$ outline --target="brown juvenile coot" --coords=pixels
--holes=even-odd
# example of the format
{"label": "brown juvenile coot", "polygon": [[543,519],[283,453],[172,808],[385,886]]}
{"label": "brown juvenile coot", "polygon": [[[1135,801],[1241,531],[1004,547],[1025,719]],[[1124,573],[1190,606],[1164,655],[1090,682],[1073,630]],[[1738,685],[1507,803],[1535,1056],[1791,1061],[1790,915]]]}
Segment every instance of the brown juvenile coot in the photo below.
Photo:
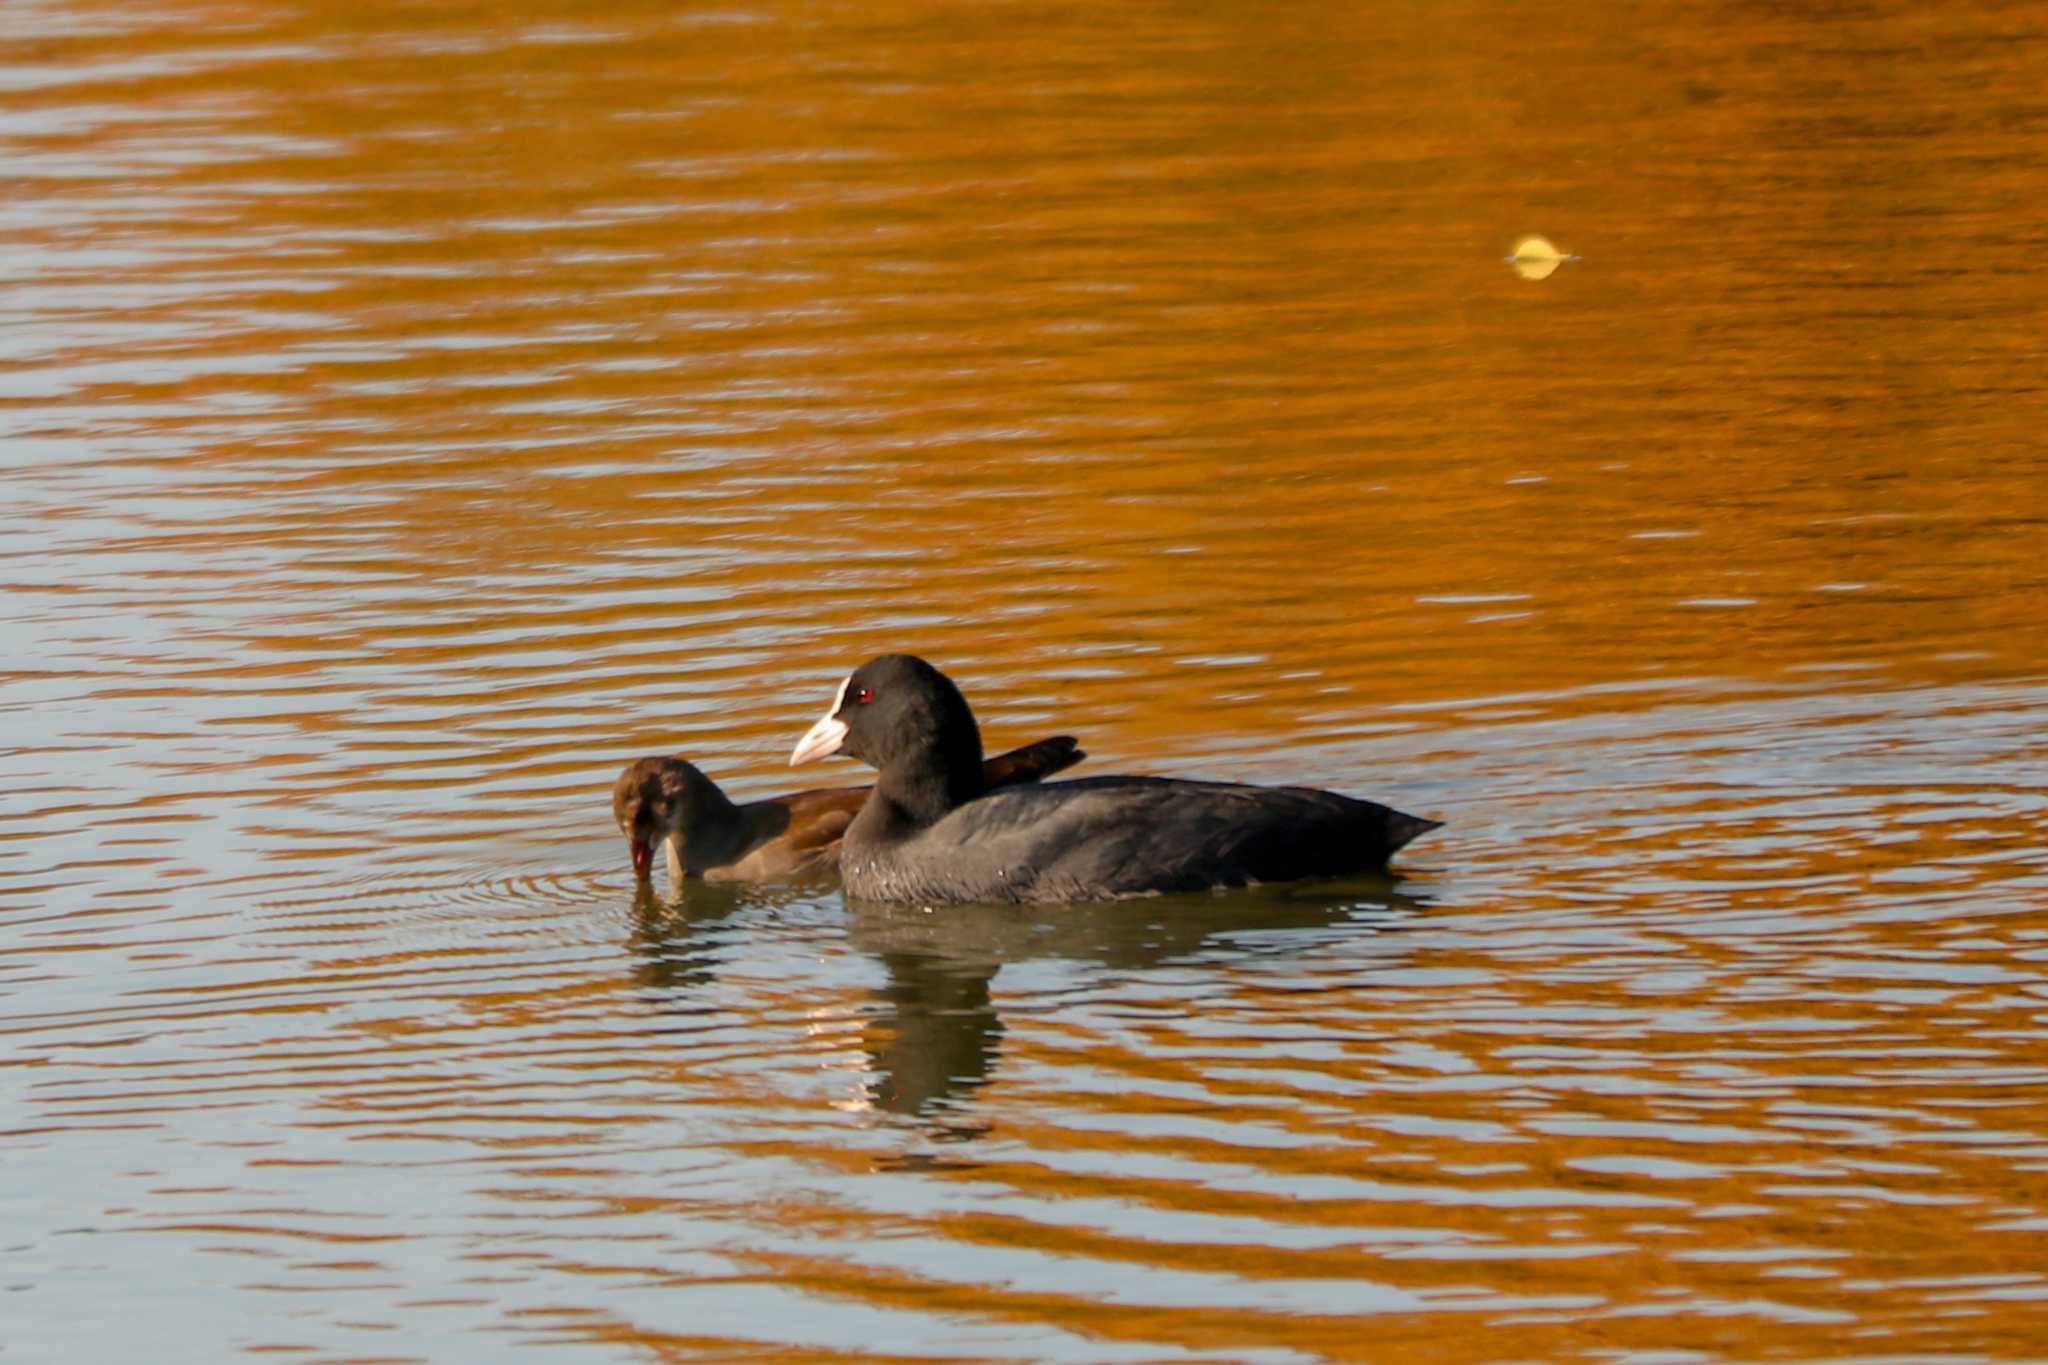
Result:
{"label": "brown juvenile coot", "polygon": [[1329,791],[1123,776],[1092,778],[984,793],[978,781],[981,747],[975,719],[956,686],[932,665],[912,655],[884,655],[865,663],[843,682],[831,708],[795,746],[792,766],[843,751],[879,769],[878,782],[842,837],[841,874],[846,893],[859,899],[923,902],[1068,902],[1379,870],[1407,841],[1442,824]]}
{"label": "brown juvenile coot", "polygon": [[[742,804],[733,802],[692,764],[678,757],[647,757],[629,764],[614,784],[612,803],[615,819],[628,840],[637,876],[649,876],[655,844],[663,844],[673,884],[688,875],[717,880],[765,880],[826,866],[836,859],[840,838],[869,792],[865,787],[810,790]],[[976,769],[980,790],[1034,781],[1079,763],[1086,756],[1071,736],[1057,736],[1002,754]]]}

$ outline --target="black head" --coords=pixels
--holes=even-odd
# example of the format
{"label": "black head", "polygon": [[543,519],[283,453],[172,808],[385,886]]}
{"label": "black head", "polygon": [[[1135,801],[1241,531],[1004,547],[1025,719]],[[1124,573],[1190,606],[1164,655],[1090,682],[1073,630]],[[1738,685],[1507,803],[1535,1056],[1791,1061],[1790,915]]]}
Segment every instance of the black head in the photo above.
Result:
{"label": "black head", "polygon": [[908,654],[882,655],[863,664],[842,683],[831,710],[801,740],[790,758],[793,766],[842,751],[875,767],[882,775],[881,787],[923,821],[932,819],[982,791],[982,748],[977,724],[966,701],[952,681],[923,659]]}
{"label": "black head", "polygon": [[671,869],[686,865],[692,830],[727,804],[720,789],[689,762],[676,757],[647,757],[629,764],[614,784],[612,803],[616,822],[629,843],[635,873],[641,877],[649,876],[655,844],[670,841]]}

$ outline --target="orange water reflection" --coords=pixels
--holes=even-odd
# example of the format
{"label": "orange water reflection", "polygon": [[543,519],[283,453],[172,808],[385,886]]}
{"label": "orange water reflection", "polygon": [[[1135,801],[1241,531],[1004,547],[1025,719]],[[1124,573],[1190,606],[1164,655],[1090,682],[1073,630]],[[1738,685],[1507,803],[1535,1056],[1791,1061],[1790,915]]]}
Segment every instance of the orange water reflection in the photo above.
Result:
{"label": "orange water reflection", "polygon": [[[257,1351],[450,1360],[511,1338],[588,1355],[1281,1360],[1699,1353],[2039,1356],[2044,1203],[2042,526],[2039,22],[2015,7],[1573,14],[1524,6],[1014,9],[169,4],[16,7],[0,66],[0,409],[8,470],[0,974],[10,1342],[26,1352]],[[1091,767],[1334,784],[1449,819],[1398,881],[1054,917],[890,915],[808,886],[635,903],[603,795],[623,758],[680,748],[743,792],[788,784],[782,757],[849,665],[887,647],[927,653],[963,681],[996,745],[1073,730]],[[1501,258],[1535,231],[1584,258],[1535,284]]]}

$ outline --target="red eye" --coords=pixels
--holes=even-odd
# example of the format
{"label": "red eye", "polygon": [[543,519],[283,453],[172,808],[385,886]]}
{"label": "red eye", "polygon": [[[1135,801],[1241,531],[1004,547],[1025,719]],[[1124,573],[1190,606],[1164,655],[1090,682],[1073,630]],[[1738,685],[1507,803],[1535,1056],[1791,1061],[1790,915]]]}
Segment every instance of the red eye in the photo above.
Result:
{"label": "red eye", "polygon": [[861,687],[854,693],[853,700],[859,704],[867,704],[873,700],[872,690],[866,687]]}

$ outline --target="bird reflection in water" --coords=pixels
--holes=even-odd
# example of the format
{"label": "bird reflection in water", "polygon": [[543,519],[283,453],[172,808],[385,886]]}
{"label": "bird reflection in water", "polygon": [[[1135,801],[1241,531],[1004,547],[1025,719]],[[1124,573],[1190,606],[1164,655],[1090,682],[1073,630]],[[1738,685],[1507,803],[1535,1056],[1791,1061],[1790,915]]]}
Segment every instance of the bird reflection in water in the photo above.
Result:
{"label": "bird reflection in water", "polygon": [[763,899],[759,891],[741,883],[693,883],[687,896],[669,899],[657,894],[649,882],[641,880],[635,889],[627,946],[635,953],[634,979],[644,989],[656,994],[665,1008],[696,1012],[706,1007],[695,993],[711,982],[724,955],[720,948],[729,936],[714,930],[742,909]]}
{"label": "bird reflection in water", "polygon": [[[874,1108],[925,1119],[937,1137],[966,1138],[986,1132],[986,1122],[964,1121],[964,1102],[993,1076],[1004,1030],[991,984],[1004,964],[1057,959],[1117,971],[1142,971],[1180,960],[1217,964],[1301,951],[1305,941],[1294,934],[1343,929],[1363,935],[1385,934],[1407,923],[1424,902],[1394,889],[1392,877],[1338,883],[1300,884],[1077,906],[952,906],[934,910],[895,904],[850,901],[852,943],[881,962],[889,977],[863,1033],[873,1069],[868,1092]],[[1388,952],[1399,951],[1396,938],[1387,937]]]}
{"label": "bird reflection in water", "polygon": [[964,1141],[986,1134],[989,1124],[973,1119],[969,1102],[972,1092],[987,1082],[996,1060],[1004,1028],[992,1001],[990,985],[1002,963],[991,959],[961,959],[923,952],[883,949],[875,953],[887,973],[887,983],[873,994],[877,1005],[863,1029],[863,1045],[871,1062],[866,1094],[873,1109],[923,1118],[937,1140]]}
{"label": "bird reflection in water", "polygon": [[[934,910],[899,904],[848,902],[848,941],[882,968],[884,983],[872,989],[858,1029],[867,1070],[855,1108],[915,1119],[936,1142],[964,1142],[987,1134],[991,1124],[974,1111],[973,1096],[997,1071],[1005,1028],[992,986],[1003,965],[1030,961],[1060,961],[1117,972],[1140,972],[1180,961],[1215,966],[1300,953],[1313,938],[1331,930],[1376,939],[1390,956],[1403,951],[1396,933],[1426,907],[1425,899],[1398,891],[1395,877],[1368,877],[1071,906],[950,906]],[[749,885],[692,882],[682,897],[664,900],[643,883],[636,890],[628,948],[635,954],[634,979],[672,1013],[694,1016],[718,1009],[705,992],[743,927],[730,922],[744,910],[775,910],[803,893]]]}

